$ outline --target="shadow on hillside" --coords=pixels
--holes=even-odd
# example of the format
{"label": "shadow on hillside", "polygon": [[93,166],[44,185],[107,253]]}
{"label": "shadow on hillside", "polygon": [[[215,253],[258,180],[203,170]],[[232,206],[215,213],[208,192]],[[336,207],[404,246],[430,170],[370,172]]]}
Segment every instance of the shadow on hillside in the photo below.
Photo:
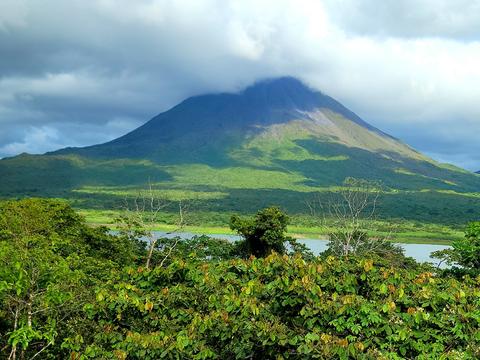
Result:
{"label": "shadow on hillside", "polygon": [[401,190],[418,190],[422,189],[453,190],[459,192],[480,192],[480,178],[464,173],[438,167],[431,163],[407,157],[391,152],[371,152],[363,149],[349,147],[336,143],[328,142],[320,142],[314,139],[297,140],[296,143],[311,153],[329,157],[345,155],[350,159],[343,161],[330,161],[308,160],[299,161],[277,160],[278,166],[289,170],[298,172],[308,179],[304,184],[310,186],[318,186],[323,187],[340,185],[346,177],[352,177],[373,180],[380,180],[389,188]]}
{"label": "shadow on hillside", "polygon": [[99,162],[77,158],[71,158],[63,156],[23,155],[17,157],[0,161],[0,169],[1,179],[0,196],[7,197],[42,196],[62,197],[74,190],[87,186],[123,186],[128,185],[144,187],[149,181],[153,182],[168,181],[172,179],[169,174],[148,162],[127,160],[122,160]]}

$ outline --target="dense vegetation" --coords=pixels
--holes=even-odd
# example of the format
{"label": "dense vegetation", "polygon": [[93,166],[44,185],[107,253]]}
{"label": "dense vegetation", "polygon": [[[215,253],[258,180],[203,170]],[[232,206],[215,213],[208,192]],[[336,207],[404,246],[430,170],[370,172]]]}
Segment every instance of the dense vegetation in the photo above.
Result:
{"label": "dense vegetation", "polygon": [[[161,166],[155,162],[135,159],[129,160],[102,160],[81,158],[68,155],[29,156],[25,155],[0,161],[0,198],[42,196],[68,199],[79,210],[113,210],[122,206],[124,197],[134,197],[139,189],[146,188],[149,178],[160,196],[173,200],[184,199],[195,203],[195,212],[214,214],[215,224],[228,225],[228,217],[221,215],[234,211],[250,214],[269,204],[277,204],[288,210],[291,215],[305,216],[310,214],[304,202],[318,196],[328,199],[343,181],[347,173],[359,178],[383,180],[388,188],[379,205],[379,212],[383,219],[404,219],[416,222],[458,226],[467,221],[474,221],[480,210],[480,175],[452,171],[449,184],[428,177],[398,173],[395,167],[389,165],[375,173],[366,165],[353,172],[351,164],[371,164],[384,161],[379,158],[371,159],[369,152],[346,148],[341,148],[330,156],[340,156],[347,151],[351,160],[348,164],[340,165],[333,161],[324,161],[317,164],[307,161],[299,160],[300,165],[288,172],[281,171],[286,165],[281,162],[272,166],[256,167],[192,165]],[[196,224],[206,224],[207,216]],[[459,184],[468,183],[468,187],[456,186],[454,182]],[[434,165],[426,165],[429,169]],[[293,159],[288,165],[294,164]]]}
{"label": "dense vegetation", "polygon": [[2,203],[0,211],[0,357],[14,359],[160,359],[333,359],[337,358],[378,359],[475,359],[480,357],[480,270],[478,262],[479,222],[469,225],[464,240],[455,245],[448,256],[462,266],[453,271],[442,271],[404,259],[401,253],[394,252],[395,260],[382,255],[349,253],[345,256],[325,255],[315,258],[293,242],[285,248],[285,230],[288,218],[276,208],[261,209],[254,218],[231,217],[231,227],[244,236],[244,240],[234,243],[198,236],[190,240],[158,239],[149,269],[145,265],[148,245],[127,228],[115,237],[105,228],[91,228],[65,203],[52,200],[28,199]]}

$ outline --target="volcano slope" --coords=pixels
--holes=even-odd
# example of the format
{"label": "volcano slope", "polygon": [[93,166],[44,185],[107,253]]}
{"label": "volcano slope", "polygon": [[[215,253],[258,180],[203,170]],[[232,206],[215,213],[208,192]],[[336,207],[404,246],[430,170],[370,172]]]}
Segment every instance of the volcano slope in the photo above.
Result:
{"label": "volcano slope", "polygon": [[399,140],[370,125],[334,99],[310,88],[294,78],[287,77],[261,81],[238,93],[224,93],[191,97],[127,134],[107,143],[80,148],[67,148],[42,155],[23,154],[0,161],[0,197],[42,196],[69,198],[80,208],[110,208],[118,206],[126,196],[132,196],[151,183],[158,196],[175,200],[182,199],[194,201],[197,211],[215,213],[241,212],[250,213],[264,206],[277,204],[293,214],[307,213],[305,201],[315,194],[327,194],[341,187],[346,178],[351,177],[382,182],[387,190],[381,202],[379,212],[384,218],[398,218],[434,222],[463,223],[476,218],[480,212],[480,176],[450,165],[438,163],[416,151]]}

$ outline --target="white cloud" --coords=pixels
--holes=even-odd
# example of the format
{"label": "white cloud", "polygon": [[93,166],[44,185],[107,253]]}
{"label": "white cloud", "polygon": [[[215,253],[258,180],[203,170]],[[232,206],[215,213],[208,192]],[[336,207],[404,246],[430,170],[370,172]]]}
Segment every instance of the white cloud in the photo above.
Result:
{"label": "white cloud", "polygon": [[59,142],[60,138],[58,131],[54,128],[44,126],[40,127],[30,127],[27,131],[25,137],[20,141],[9,143],[0,148],[0,152],[7,156],[11,156],[25,152],[39,152],[49,148],[53,148],[64,145],[63,143]]}

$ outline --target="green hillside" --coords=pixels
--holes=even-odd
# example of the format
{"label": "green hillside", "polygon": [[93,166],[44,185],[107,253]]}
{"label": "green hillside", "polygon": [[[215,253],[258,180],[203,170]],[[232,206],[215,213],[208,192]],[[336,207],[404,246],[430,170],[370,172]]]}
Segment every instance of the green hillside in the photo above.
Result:
{"label": "green hillside", "polygon": [[274,204],[282,205],[292,214],[306,213],[305,200],[318,193],[324,196],[338,188],[347,176],[380,181],[388,188],[379,211],[383,217],[436,222],[463,223],[480,215],[480,176],[452,166],[437,163],[394,138],[371,126],[330,97],[314,91],[293,78],[282,78],[259,83],[237,94],[216,94],[190,98],[168,111],[159,115],[132,132],[111,142],[84,148],[69,148],[42,155],[21,155],[0,161],[0,197],[43,196],[70,198],[80,208],[116,208],[127,196],[133,196],[150,182],[161,197],[194,200],[197,211],[212,212],[233,211],[252,212],[263,206]]}

